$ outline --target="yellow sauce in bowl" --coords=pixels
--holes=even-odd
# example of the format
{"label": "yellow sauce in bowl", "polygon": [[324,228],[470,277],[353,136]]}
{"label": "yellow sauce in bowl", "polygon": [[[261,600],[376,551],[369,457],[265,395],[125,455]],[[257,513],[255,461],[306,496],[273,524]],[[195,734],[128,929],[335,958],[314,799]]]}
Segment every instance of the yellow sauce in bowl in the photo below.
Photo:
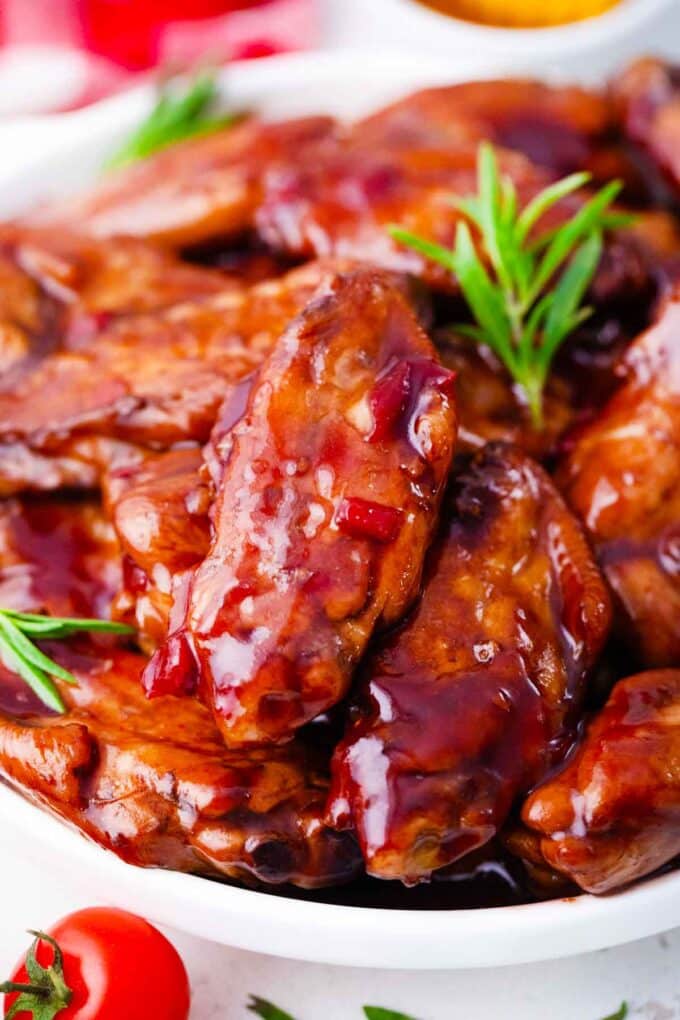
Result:
{"label": "yellow sauce in bowl", "polygon": [[547,27],[581,20],[596,16],[615,6],[621,0],[417,0],[422,4],[441,13],[464,20],[490,25],[513,28],[526,28]]}

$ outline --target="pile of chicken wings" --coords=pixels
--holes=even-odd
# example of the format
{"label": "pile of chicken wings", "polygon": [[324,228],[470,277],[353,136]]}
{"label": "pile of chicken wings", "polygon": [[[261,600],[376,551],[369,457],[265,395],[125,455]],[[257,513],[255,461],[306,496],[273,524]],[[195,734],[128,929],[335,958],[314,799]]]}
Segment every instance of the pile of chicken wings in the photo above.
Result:
{"label": "pile of chicken wings", "polygon": [[[477,82],[422,91],[353,125],[321,116],[274,124],[256,119],[175,146],[106,178],[89,193],[48,206],[0,227],[0,607],[63,616],[114,618],[135,628],[130,639],[101,635],[41,643],[47,653],[76,676],[77,686],[60,685],[67,713],[48,712],[8,666],[0,666],[0,769],[3,779],[129,861],[265,885],[333,886],[369,876],[411,885],[455,872],[468,860],[515,859],[533,896],[616,890],[680,856],[680,225],[680,72],[649,58],[628,69],[599,93],[522,81]],[[596,184],[622,178],[622,202],[636,217],[608,235],[588,299],[595,312],[563,346],[546,389],[544,429],[534,426],[519,393],[493,353],[452,329],[467,314],[454,276],[391,239],[389,223],[451,246],[460,214],[450,198],[474,192],[477,148],[489,139],[523,203],[566,172],[587,170]],[[554,225],[572,216],[588,196],[586,188],[551,211]]]}

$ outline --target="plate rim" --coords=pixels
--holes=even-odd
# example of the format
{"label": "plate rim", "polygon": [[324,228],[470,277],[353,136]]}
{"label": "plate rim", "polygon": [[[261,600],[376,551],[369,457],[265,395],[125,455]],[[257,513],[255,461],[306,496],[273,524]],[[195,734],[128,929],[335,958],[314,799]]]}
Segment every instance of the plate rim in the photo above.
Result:
{"label": "plate rim", "polygon": [[[50,851],[50,864],[68,872],[65,881],[72,881],[76,862],[83,863],[78,875],[86,885],[90,876],[105,880],[104,890],[115,886],[117,904],[194,935],[239,948],[311,962],[363,967],[413,969],[460,969],[537,962],[615,946],[680,926],[680,871],[649,879],[621,892],[604,897],[582,896],[509,907],[433,911],[375,908],[312,902],[277,896],[175,872],[135,867],[126,863],[0,781],[0,813],[7,831],[31,836]],[[28,117],[0,126],[0,141],[6,156],[0,176],[0,189],[8,188],[28,166],[37,171],[56,152],[65,155],[88,142],[92,134],[113,136],[116,127],[140,113],[151,100],[153,90],[145,85],[81,111],[52,117]],[[230,67],[221,77],[222,83],[238,80],[245,89],[265,92],[301,83],[348,80],[368,54],[361,50],[338,50],[328,52],[274,57]],[[524,62],[486,58],[458,61],[454,67],[435,57],[386,51],[371,55],[369,79],[397,73],[404,92],[423,84],[526,72]]]}

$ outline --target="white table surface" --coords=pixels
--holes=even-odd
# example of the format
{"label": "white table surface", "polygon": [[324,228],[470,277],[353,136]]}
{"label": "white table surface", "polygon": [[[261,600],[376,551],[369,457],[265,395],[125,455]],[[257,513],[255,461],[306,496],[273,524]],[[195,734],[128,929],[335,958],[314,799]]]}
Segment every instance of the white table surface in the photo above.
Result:
{"label": "white table surface", "polygon": [[[483,971],[404,972],[346,969],[297,963],[224,948],[174,932],[168,932],[185,960],[193,986],[192,1020],[246,1020],[245,1003],[250,992],[271,999],[302,1020],[359,1020],[362,1003],[388,1006],[427,1020],[599,1020],[615,1010],[624,998],[630,1003],[632,1017],[648,1020],[680,1020],[680,928],[674,932],[615,949],[561,961]],[[0,974],[6,974],[28,940],[23,929],[48,926],[66,912],[92,904],[79,891],[77,874],[55,886],[52,876],[34,865],[0,828]],[[326,0],[326,45],[390,46],[390,27],[371,19],[372,0]],[[676,0],[676,8],[656,26],[640,34],[634,43],[639,52],[656,50],[680,56],[680,0]],[[626,58],[627,53],[606,53],[598,58],[604,68]],[[115,903],[115,891],[103,889],[101,902]]]}

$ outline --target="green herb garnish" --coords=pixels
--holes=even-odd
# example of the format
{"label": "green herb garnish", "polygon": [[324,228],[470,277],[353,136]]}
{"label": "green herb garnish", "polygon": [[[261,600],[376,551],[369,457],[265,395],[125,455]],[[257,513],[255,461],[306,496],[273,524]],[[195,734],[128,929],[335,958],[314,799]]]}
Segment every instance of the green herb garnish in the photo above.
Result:
{"label": "green herb garnish", "polygon": [[[565,338],[592,313],[581,304],[601,258],[603,230],[628,224],[630,217],[612,213],[609,208],[623,186],[619,180],[610,182],[583,204],[571,219],[555,229],[536,234],[534,229],[546,212],[560,200],[580,188],[591,178],[587,173],[575,173],[547,187],[520,210],[513,180],[500,174],[495,151],[489,143],[481,143],[478,156],[478,194],[464,199],[453,196],[451,201],[467,218],[458,223],[455,244],[451,250],[395,226],[390,229],[391,236],[453,272],[477,324],[457,326],[461,333],[493,349],[522,391],[535,426],[542,427],[542,395],[554,355]],[[487,266],[477,252],[468,220],[477,229]]]}
{"label": "green herb garnish", "polygon": [[105,169],[118,169],[187,138],[208,134],[233,124],[238,118],[238,114],[230,113],[215,114],[215,109],[219,95],[215,70],[204,70],[191,79],[185,88],[166,84],[162,87],[158,101],[149,115],[105,164]]}
{"label": "green herb garnish", "polygon": [[295,1020],[292,1016],[279,1008],[267,1000],[251,995],[250,999],[247,1005],[247,1009],[263,1019],[261,1020]]}
{"label": "green herb garnish", "polygon": [[605,1020],[626,1020],[626,1017],[628,1017],[629,1011],[627,1003],[624,1001],[616,1012],[602,1019]]}
{"label": "green herb garnish", "polygon": [[0,609],[0,656],[7,667],[17,673],[46,706],[60,713],[65,712],[65,705],[52,678],[55,677],[70,685],[77,685],[77,680],[69,671],[60,666],[41,651],[34,643],[34,639],[62,639],[79,632],[99,632],[119,634],[132,634],[133,628],[118,623],[94,619],[62,618]]}
{"label": "green herb garnish", "polygon": [[370,1006],[364,1006],[363,1011],[367,1020],[413,1020],[413,1018],[405,1014],[380,1007]]}
{"label": "green herb garnish", "polygon": [[[252,995],[247,1006],[248,1010],[256,1014],[264,1020],[295,1020],[292,1016],[268,1001]],[[366,1020],[415,1020],[408,1015],[380,1007],[367,1005],[362,1008]],[[628,1005],[624,1001],[617,1012],[602,1020],[625,1020],[628,1015]]]}

